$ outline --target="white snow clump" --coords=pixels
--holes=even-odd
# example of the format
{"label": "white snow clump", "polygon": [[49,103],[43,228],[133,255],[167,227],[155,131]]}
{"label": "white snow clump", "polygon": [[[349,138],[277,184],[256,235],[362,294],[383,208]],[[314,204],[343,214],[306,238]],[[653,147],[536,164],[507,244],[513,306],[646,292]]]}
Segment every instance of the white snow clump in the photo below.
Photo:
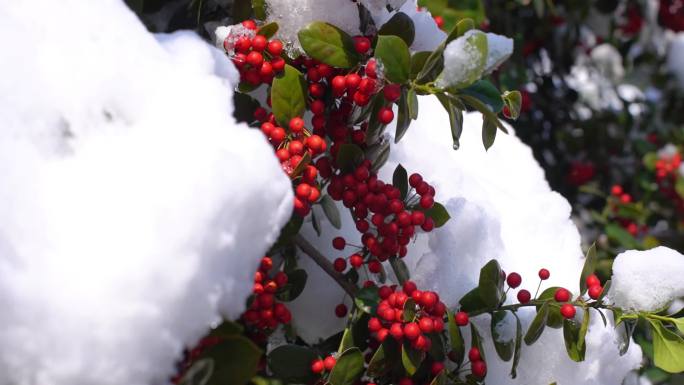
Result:
{"label": "white snow clump", "polygon": [[161,45],[120,0],[74,1],[0,2],[0,59],[5,73],[0,77],[0,325],[0,383],[22,385],[146,385],[167,383],[183,348],[193,343],[223,316],[236,318],[243,309],[259,260],[290,215],[292,196],[290,184],[261,134],[235,122],[231,115],[232,97],[228,81],[236,81],[237,73],[225,56],[191,32],[160,37]]}
{"label": "white snow clump", "polygon": [[609,297],[617,306],[634,311],[656,311],[664,308],[673,300],[678,297],[684,296],[684,282],[681,278],[684,274],[684,255],[667,247],[660,246],[646,251],[629,250],[618,255],[613,264],[613,274]]}

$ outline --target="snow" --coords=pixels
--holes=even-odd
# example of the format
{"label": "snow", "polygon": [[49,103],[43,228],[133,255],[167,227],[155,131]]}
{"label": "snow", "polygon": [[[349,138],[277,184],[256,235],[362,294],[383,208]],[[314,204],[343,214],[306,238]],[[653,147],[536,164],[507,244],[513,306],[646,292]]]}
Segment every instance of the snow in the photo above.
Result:
{"label": "snow", "polygon": [[[450,86],[468,85],[483,75],[483,65],[487,60],[483,57],[484,53],[476,45],[481,36],[485,35],[482,31],[470,30],[463,35],[449,43],[444,50],[444,69],[438,78],[437,85],[443,88]],[[484,48],[486,50],[486,44]]]}
{"label": "snow", "polygon": [[[436,201],[444,202],[452,220],[429,235],[422,234],[412,243],[405,261],[420,288],[437,291],[447,306],[453,308],[464,294],[476,286],[480,268],[492,258],[497,258],[506,272],[519,272],[524,279],[520,289],[535,290],[538,282],[537,273],[543,266],[551,271],[551,279],[543,283],[542,287],[563,286],[576,293],[583,262],[579,233],[570,219],[571,208],[567,201],[549,188],[542,169],[533,158],[531,150],[513,135],[498,134],[493,147],[485,151],[481,142],[481,115],[466,114],[460,150],[452,150],[447,114],[434,97],[419,97],[420,114],[399,144],[393,146],[389,162],[381,171],[381,178],[389,181],[396,164],[401,163],[409,173],[418,172],[437,189]],[[605,327],[597,314],[592,314],[586,361],[578,364],[570,360],[563,346],[562,330],[548,328],[536,344],[523,347],[517,379],[509,378],[510,364],[498,360],[491,342],[485,344],[489,370],[488,378],[496,379],[496,384],[546,385],[555,381],[560,384],[619,385],[627,374],[641,365],[641,349],[634,343],[623,357],[619,357],[615,333],[611,326]],[[309,271],[309,281],[302,295],[291,306],[297,332],[303,334],[306,341],[314,342],[340,330],[345,321],[334,317],[332,309],[345,295],[319,268]],[[322,219],[322,237],[318,238],[308,224],[304,226],[304,235],[330,259],[351,254],[354,250],[348,247],[344,253],[333,249],[330,243],[336,232]],[[358,244],[360,237],[355,231],[348,215],[343,215],[343,229],[337,233]],[[488,315],[475,319],[480,331],[487,341],[491,341]],[[519,312],[524,329],[531,323],[534,313],[526,309]],[[514,301],[516,290],[509,293],[508,303]],[[515,331],[501,331],[507,337]],[[312,264],[302,257],[301,264]]]}
{"label": "snow", "polygon": [[488,46],[488,55],[484,73],[489,74],[495,70],[513,54],[513,39],[500,35],[492,33],[486,33]]}
{"label": "snow", "polygon": [[267,0],[267,22],[278,22],[279,28],[276,37],[282,39],[293,58],[303,51],[297,37],[298,31],[313,21],[324,21],[334,25],[351,35],[360,35],[360,24],[357,4],[348,0]]}
{"label": "snow", "polygon": [[674,36],[674,37],[670,43],[667,56],[667,65],[670,71],[678,81],[680,89],[684,89],[684,32],[680,32]]}
{"label": "snow", "polygon": [[162,384],[172,375],[182,347],[192,344],[223,316],[236,317],[243,309],[258,262],[290,214],[292,198],[290,184],[261,134],[233,121],[229,82],[236,80],[236,72],[222,54],[190,32],[159,36],[159,44],[120,0],[89,1],[0,2],[0,39],[3,74],[0,78],[0,361],[0,383],[21,385]]}
{"label": "snow", "polygon": [[[434,51],[447,37],[446,33],[439,28],[430,13],[425,10],[418,10],[417,0],[407,0],[400,8],[394,7],[395,11],[389,12],[385,7],[377,7],[372,4],[370,4],[369,10],[377,27],[379,28],[396,14],[400,12],[405,14],[410,17],[414,24],[415,32],[415,38],[410,48],[414,51]],[[375,1],[371,1],[371,3],[378,3]]]}
{"label": "snow", "polygon": [[680,279],[684,271],[684,255],[667,247],[660,246],[646,251],[629,250],[618,255],[614,261],[612,281],[609,297],[617,306],[636,311],[655,311],[667,307],[669,303],[678,297],[684,296],[684,282]]}
{"label": "snow", "polygon": [[593,48],[590,53],[591,59],[601,75],[609,79],[614,82],[619,82],[624,76],[625,70],[622,63],[622,56],[616,48],[612,44],[604,43]]}

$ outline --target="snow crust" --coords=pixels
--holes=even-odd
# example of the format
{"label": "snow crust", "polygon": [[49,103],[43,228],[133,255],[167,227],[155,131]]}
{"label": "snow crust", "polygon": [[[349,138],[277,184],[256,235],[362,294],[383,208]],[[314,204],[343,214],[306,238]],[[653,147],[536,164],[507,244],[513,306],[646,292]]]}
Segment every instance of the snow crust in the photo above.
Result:
{"label": "snow crust", "polygon": [[484,73],[488,74],[494,71],[510,57],[513,52],[513,39],[500,35],[492,33],[486,33],[488,45],[488,55]]}
{"label": "snow crust", "polygon": [[636,311],[654,311],[663,309],[675,299],[684,295],[684,282],[681,278],[684,273],[684,255],[667,247],[660,246],[646,251],[629,250],[618,255],[613,264],[613,275],[609,296],[617,306]]}
{"label": "snow crust", "polygon": [[444,69],[437,81],[437,85],[441,87],[446,87],[465,83],[469,83],[481,76],[483,72],[483,68],[481,64],[483,59],[483,53],[476,45],[476,40],[479,35],[484,35],[483,31],[471,30],[449,43],[444,50]]}
{"label": "snow crust", "polygon": [[191,32],[153,37],[120,0],[0,2],[0,62],[4,64],[0,84],[0,325],[0,383],[22,385],[145,385],[166,383],[183,348],[193,343],[223,316],[236,318],[243,309],[258,262],[291,212],[291,186],[261,134],[233,121],[230,85],[238,76],[227,59]]}
{"label": "snow crust", "polygon": [[[400,12],[405,14],[410,17],[414,24],[415,32],[415,38],[410,48],[414,51],[434,51],[447,37],[446,33],[439,28],[429,11],[418,8],[417,0],[407,0],[400,8],[394,7],[395,11],[390,12],[384,7],[376,7],[370,4],[369,9],[376,25],[379,28],[396,14]],[[371,1],[371,3],[377,3],[377,1]]]}

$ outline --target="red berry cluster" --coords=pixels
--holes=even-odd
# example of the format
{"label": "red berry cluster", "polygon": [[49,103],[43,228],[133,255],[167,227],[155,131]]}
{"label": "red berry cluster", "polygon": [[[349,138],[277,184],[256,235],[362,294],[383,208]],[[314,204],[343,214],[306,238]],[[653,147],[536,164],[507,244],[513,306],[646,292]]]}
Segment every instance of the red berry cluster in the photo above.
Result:
{"label": "red berry cluster", "polygon": [[331,371],[336,364],[336,359],[332,354],[324,359],[318,359],[314,360],[311,364],[311,371],[315,374],[321,374],[325,371]]}
{"label": "red berry cluster", "polygon": [[241,316],[245,324],[254,326],[260,329],[275,329],[279,323],[288,324],[291,320],[291,313],[283,303],[276,302],[275,293],[286,285],[288,281],[288,277],[286,273],[282,271],[278,271],[272,274],[273,266],[273,260],[266,255],[261,261],[258,271],[255,274],[255,281],[253,290],[254,296],[248,310]]}
{"label": "red berry cluster", "polygon": [[[430,291],[420,291],[412,281],[406,281],[401,290],[397,291],[397,286],[382,286],[378,289],[381,300],[377,308],[377,315],[369,320],[368,327],[373,336],[378,342],[382,342],[389,336],[400,342],[407,341],[417,350],[428,351],[431,346],[431,340],[426,334],[443,332],[444,326],[443,318],[446,312],[446,306],[440,301],[437,293]],[[406,309],[406,303],[411,298],[415,304],[413,309]],[[410,320],[406,318],[412,316]]]}
{"label": "red berry cluster", "polygon": [[586,283],[588,290],[588,294],[591,299],[597,300],[601,295],[603,291],[603,287],[599,279],[596,275],[592,274],[586,278]]}
{"label": "red berry cluster", "polygon": [[676,185],[680,166],[682,161],[680,152],[676,152],[672,156],[662,157],[655,162],[655,177],[661,194],[667,199],[671,201],[680,214],[684,212],[684,201],[676,189]]}
{"label": "red berry cluster", "polygon": [[[611,189],[611,194],[613,198],[609,200],[609,205],[611,206],[614,213],[618,213],[621,206],[623,206],[631,204],[633,200],[632,196],[628,193],[624,192],[622,185],[613,185]],[[646,225],[641,228],[631,219],[618,216],[615,219],[619,224],[633,236],[637,236],[641,230],[641,232],[645,232],[649,229]]]}
{"label": "red berry cluster", "polygon": [[487,371],[487,367],[485,362],[482,358],[479,349],[476,347],[472,347],[469,351],[468,356],[471,363],[471,371],[473,375],[479,378],[485,378]]}
{"label": "red berry cluster", "polygon": [[283,70],[285,66],[285,61],[281,56],[283,49],[283,45],[281,41],[276,39],[269,40],[264,36],[258,34],[258,28],[256,23],[252,20],[247,20],[242,23],[242,28],[236,32],[229,35],[224,41],[223,45],[224,49],[232,58],[232,60],[240,74],[241,80],[253,86],[257,86],[261,84],[270,84],[276,74]]}

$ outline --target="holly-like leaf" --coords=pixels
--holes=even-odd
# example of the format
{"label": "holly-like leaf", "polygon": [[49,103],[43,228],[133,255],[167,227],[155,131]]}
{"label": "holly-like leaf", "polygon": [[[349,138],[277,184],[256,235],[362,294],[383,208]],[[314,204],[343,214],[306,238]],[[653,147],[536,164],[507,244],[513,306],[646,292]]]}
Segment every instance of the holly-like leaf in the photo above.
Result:
{"label": "holly-like leaf", "polygon": [[484,116],[483,118],[482,135],[482,139],[485,150],[488,150],[494,143],[497,131],[497,127],[495,122],[494,122],[488,117]]}
{"label": "holly-like leaf", "polygon": [[595,246],[595,242],[588,250],[585,257],[585,261],[581,275],[579,285],[580,283],[580,289],[581,295],[585,293],[587,289],[586,279],[595,272],[597,261],[596,244]]}
{"label": "holly-like leaf", "polygon": [[251,0],[253,10],[256,18],[260,20],[265,20],[266,18],[265,4],[265,0]]}
{"label": "holly-like leaf", "polygon": [[601,302],[606,295],[607,295],[610,290],[612,284],[611,280],[607,280],[603,286],[603,289],[596,301],[599,302]]}
{"label": "holly-like leaf", "polygon": [[406,88],[402,88],[402,92],[400,97],[398,101],[398,110],[394,140],[395,143],[398,143],[404,135],[408,129],[411,123],[411,118],[409,110],[409,106],[407,97],[408,95],[408,91]]}
{"label": "holly-like leaf", "polygon": [[338,209],[333,199],[328,195],[324,195],[321,199],[320,203],[326,216],[331,224],[337,229],[341,229],[341,223],[340,214]]}
{"label": "holly-like leaf", "polygon": [[367,371],[370,376],[378,377],[384,374],[388,369],[388,361],[387,357],[385,353],[384,344],[380,345],[373,355],[369,363]]}
{"label": "holly-like leaf", "polygon": [[585,342],[585,338],[588,327],[589,318],[590,318],[588,309],[584,309],[584,318],[581,324],[575,319],[565,319],[563,322],[563,332],[566,349],[568,355],[573,361],[580,362],[584,360],[586,348]]}
{"label": "holly-like leaf", "polygon": [[382,93],[378,93],[371,99],[370,118],[367,129],[366,134],[366,144],[370,145],[376,142],[381,136],[384,129],[385,125],[381,123],[378,116],[381,109],[385,106],[386,102]]}
{"label": "holly-like leaf", "polygon": [[392,83],[402,84],[409,80],[410,64],[410,53],[407,45],[401,38],[392,35],[384,36],[380,35],[374,53],[375,58],[379,60],[384,69],[384,76]]}
{"label": "holly-like leaf", "polygon": [[486,265],[482,267],[480,271],[478,289],[479,287],[479,294],[482,300],[487,307],[494,307],[498,306],[502,299],[504,294],[503,285],[504,279],[502,270],[497,260],[494,259],[489,261]]}
{"label": "holly-like leaf", "polygon": [[410,90],[409,88],[407,95],[407,99],[409,115],[412,120],[416,120],[418,117],[419,106],[417,96],[415,89],[411,88]]}
{"label": "holly-like leaf", "polygon": [[493,311],[490,325],[492,337],[496,352],[503,361],[509,361],[513,357],[514,345],[515,345],[513,337],[509,339],[504,338],[505,334],[502,335],[501,328],[506,326],[505,320],[508,315],[507,311]]}
{"label": "holly-like leaf", "polygon": [[407,373],[411,376],[415,373],[422,362],[425,356],[425,354],[421,351],[411,348],[407,342],[402,345],[402,353],[401,357],[403,366]]}
{"label": "holly-like leaf", "polygon": [[538,311],[537,314],[530,325],[524,337],[525,345],[532,345],[541,335],[546,325],[549,307],[549,302],[545,302]]}
{"label": "holly-like leaf", "polygon": [[374,314],[378,305],[380,301],[378,290],[378,288],[374,286],[371,287],[363,288],[359,290],[354,298],[354,301],[357,307],[362,311],[369,314]]}
{"label": "holly-like leaf", "polygon": [[461,365],[464,359],[465,353],[465,343],[459,327],[455,322],[454,315],[449,309],[447,312],[448,322],[449,340],[453,357],[452,357],[458,365]]}
{"label": "holly-like leaf", "polygon": [[403,318],[404,322],[413,322],[416,315],[416,305],[415,300],[411,299],[413,298],[408,298],[405,303],[403,309]]}
{"label": "holly-like leaf", "polygon": [[[548,312],[546,326],[552,327],[557,329],[562,327],[564,318],[560,313],[560,306],[550,306]],[[538,300],[544,301],[545,300],[553,300],[555,293],[560,287],[551,287],[546,289],[539,295]],[[538,312],[542,306],[541,305],[536,306]]]}
{"label": "holly-like leaf", "polygon": [[310,368],[313,361],[318,358],[317,354],[311,349],[303,346],[291,344],[287,344],[278,347],[272,350],[268,355],[268,365],[271,370],[276,376],[288,381],[306,383],[314,378]]}
{"label": "holly-like leaf", "polygon": [[516,329],[515,346],[512,366],[510,374],[514,380],[517,376],[517,367],[519,363],[521,353],[522,341],[522,326],[520,320],[515,312],[512,312],[516,319]]}
{"label": "holly-like leaf", "polygon": [[308,276],[305,270],[301,269],[298,269],[288,272],[288,281],[286,285],[276,293],[276,297],[281,301],[285,302],[289,302],[294,300],[301,294],[305,287],[307,282]]}
{"label": "holly-like leaf", "polygon": [[344,329],[340,343],[338,349],[338,353],[341,353],[345,351],[350,348],[354,347],[354,340],[351,327],[348,327]]}
{"label": "holly-like leaf", "polygon": [[302,74],[296,69],[290,65],[286,65],[282,74],[274,78],[271,89],[271,101],[273,113],[278,123],[282,126],[286,126],[292,118],[302,116],[306,107],[306,85]]}
{"label": "holly-like leaf", "polygon": [[435,94],[438,99],[448,114],[449,118],[450,125],[453,144],[453,149],[456,150],[460,147],[460,137],[462,133],[463,127],[463,115],[462,111],[456,105],[452,103],[452,100],[447,97],[443,94]]}
{"label": "holly-like leaf", "polygon": [[411,18],[403,12],[398,12],[389,19],[386,23],[382,25],[378,31],[378,35],[393,35],[399,37],[409,46],[413,43],[415,36],[415,27]]}
{"label": "holly-like leaf", "polygon": [[441,333],[430,333],[426,336],[431,339],[431,343],[430,348],[428,352],[430,356],[433,360],[442,362],[446,359],[445,352],[445,342]]}
{"label": "holly-like leaf", "polygon": [[179,385],[208,385],[209,382],[214,371],[214,367],[215,365],[213,359],[209,358],[205,358],[195,361],[191,366],[186,372],[180,380]]}
{"label": "holly-like leaf", "polygon": [[438,202],[434,202],[433,207],[425,211],[426,217],[432,218],[434,222],[435,227],[438,228],[442,226],[450,219],[450,215],[444,206]]}
{"label": "holly-like leaf", "polygon": [[271,22],[267,24],[266,24],[259,28],[257,35],[261,35],[267,37],[265,38],[269,39],[274,36],[277,32],[279,28],[279,25],[275,22]]}
{"label": "holly-like leaf", "polygon": [[414,53],[411,57],[411,61],[409,75],[410,79],[415,79],[418,74],[424,66],[431,53],[430,51],[420,51]]}
{"label": "holly-like leaf", "polygon": [[484,302],[480,294],[479,287],[476,287],[462,297],[459,302],[461,306],[461,310],[465,312],[473,312],[482,310],[487,308],[487,306]]}
{"label": "holly-like leaf", "polygon": [[653,340],[654,362],[656,366],[670,373],[678,373],[684,371],[684,339],[680,336],[666,328],[662,324],[659,320],[648,318],[653,330],[652,336]]}
{"label": "holly-like leaf", "polygon": [[297,33],[301,45],[306,54],[312,58],[329,65],[340,68],[350,68],[357,64],[360,59],[354,48],[354,43],[352,38],[347,33],[336,27],[328,23],[316,21],[309,24]]}
{"label": "holly-like leaf", "polygon": [[400,163],[395,169],[393,175],[393,186],[400,190],[402,200],[405,199],[408,191],[408,175],[406,170]]}
{"label": "holly-like leaf", "polygon": [[331,372],[328,381],[331,385],[352,385],[362,376],[364,369],[364,360],[362,352],[357,347],[352,347],[343,352],[337,359],[336,363]]}
{"label": "holly-like leaf", "polygon": [[479,80],[466,88],[460,90],[460,93],[474,97],[483,103],[495,114],[499,113],[502,109],[504,105],[504,101],[498,89],[490,82],[486,80]]}
{"label": "holly-like leaf", "polygon": [[337,164],[343,171],[348,172],[352,171],[362,162],[364,158],[364,154],[360,147],[354,144],[348,143],[342,143],[340,147],[336,160]]}
{"label": "holly-like leaf", "polygon": [[257,372],[258,364],[261,358],[262,354],[261,350],[249,339],[241,335],[234,335],[224,339],[220,343],[209,348],[203,353],[203,357],[212,359],[214,363],[214,367],[208,385],[217,385],[228,384],[242,385],[247,384],[250,380]]}
{"label": "holly-like leaf", "polygon": [[508,108],[508,117],[514,120],[518,118],[520,113],[522,102],[522,97],[520,91],[507,91],[502,94],[502,97],[506,107]]}

